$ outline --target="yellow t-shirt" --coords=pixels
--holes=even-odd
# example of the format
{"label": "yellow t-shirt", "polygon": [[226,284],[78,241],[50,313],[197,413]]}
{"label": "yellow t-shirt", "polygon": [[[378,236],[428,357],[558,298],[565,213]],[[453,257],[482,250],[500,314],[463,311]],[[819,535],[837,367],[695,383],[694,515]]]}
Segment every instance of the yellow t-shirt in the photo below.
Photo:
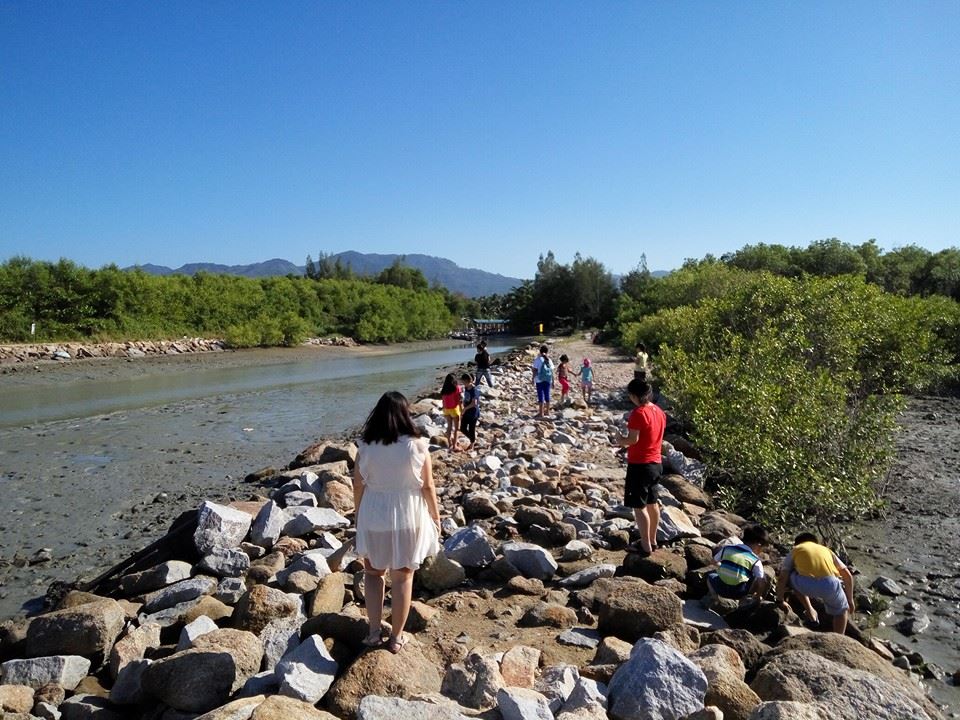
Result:
{"label": "yellow t-shirt", "polygon": [[818,578],[833,576],[840,576],[834,560],[833,552],[828,548],[815,542],[804,542],[794,547],[792,551],[793,569],[801,575]]}

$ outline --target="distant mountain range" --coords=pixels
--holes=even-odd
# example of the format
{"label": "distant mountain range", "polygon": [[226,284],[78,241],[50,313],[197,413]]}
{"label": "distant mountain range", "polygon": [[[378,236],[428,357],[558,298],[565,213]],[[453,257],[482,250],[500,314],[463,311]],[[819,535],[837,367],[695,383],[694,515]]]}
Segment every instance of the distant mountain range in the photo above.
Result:
{"label": "distant mountain range", "polygon": [[[374,275],[393,264],[399,258],[408,266],[419,269],[431,283],[437,283],[468,297],[476,297],[493,294],[503,294],[520,285],[524,280],[471,268],[463,268],[448,259],[419,254],[398,255],[394,254],[372,254],[347,251],[330,256],[335,262],[338,258],[344,266],[349,266],[357,275]],[[201,271],[218,274],[230,274],[253,278],[305,274],[305,266],[299,266],[285,260],[276,258],[260,263],[230,266],[212,263],[190,263],[175,269],[151,264],[132,266],[126,269],[139,269],[154,275],[182,274],[191,275]]]}

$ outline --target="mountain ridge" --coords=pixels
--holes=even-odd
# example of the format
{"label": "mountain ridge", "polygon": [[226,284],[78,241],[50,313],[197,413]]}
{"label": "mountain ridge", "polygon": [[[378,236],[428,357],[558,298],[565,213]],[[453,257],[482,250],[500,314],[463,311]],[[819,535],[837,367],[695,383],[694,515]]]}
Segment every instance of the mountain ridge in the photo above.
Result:
{"label": "mountain ridge", "polygon": [[[348,266],[358,275],[375,275],[398,260],[421,271],[429,282],[442,285],[452,292],[459,292],[470,298],[493,294],[503,294],[522,284],[523,280],[473,268],[463,268],[449,259],[420,254],[395,254],[363,253],[351,250],[333,254],[328,257],[334,261],[339,259],[343,265]],[[301,266],[280,258],[273,258],[264,262],[242,265],[229,265],[199,262],[185,264],[176,269],[150,263],[123,268],[129,270],[139,269],[150,274],[159,275],[182,274],[191,275],[200,272],[236,275],[253,278],[305,274],[305,265]]]}

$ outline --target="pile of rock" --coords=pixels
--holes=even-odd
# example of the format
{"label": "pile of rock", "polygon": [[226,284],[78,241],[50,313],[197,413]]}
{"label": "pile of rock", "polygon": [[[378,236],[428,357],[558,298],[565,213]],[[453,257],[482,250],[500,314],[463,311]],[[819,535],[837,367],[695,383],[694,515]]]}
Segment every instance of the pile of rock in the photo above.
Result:
{"label": "pile of rock", "polygon": [[[548,421],[533,420],[528,355],[521,353],[504,363],[495,389],[485,387],[479,447],[468,453],[445,449],[439,403],[428,398],[413,405],[417,424],[430,437],[443,512],[443,551],[416,571],[416,596],[407,627],[413,638],[399,654],[362,647],[366,633],[361,566],[352,551],[354,445],[319,443],[304,450],[285,471],[256,473],[256,497],[223,505],[206,501],[197,511],[190,541],[176,556],[127,574],[91,593],[70,591],[52,612],[1,626],[0,705],[6,717],[215,719],[320,718],[483,718],[562,720],[684,718],[939,718],[940,712],[909,673],[895,667],[883,646],[803,629],[794,615],[768,603],[753,607],[706,607],[701,601],[715,543],[739,531],[744,519],[715,508],[708,494],[676,472],[664,476],[662,548],[646,558],[624,552],[633,531],[632,512],[618,502],[623,472],[608,442],[626,412],[611,384],[598,407],[563,407]],[[698,470],[670,452],[672,470]]]}
{"label": "pile of rock", "polygon": [[44,360],[66,361],[74,359],[97,358],[133,358],[157,355],[170,355],[206,352],[222,352],[226,347],[224,341],[218,339],[198,338],[184,338],[180,340],[134,341],[124,342],[21,344],[0,346],[0,364],[9,363],[34,362]]}
{"label": "pile of rock", "polygon": [[309,338],[302,344],[309,345],[337,346],[340,347],[354,347],[358,346],[357,341],[348,336],[330,336],[328,337],[319,337]]}

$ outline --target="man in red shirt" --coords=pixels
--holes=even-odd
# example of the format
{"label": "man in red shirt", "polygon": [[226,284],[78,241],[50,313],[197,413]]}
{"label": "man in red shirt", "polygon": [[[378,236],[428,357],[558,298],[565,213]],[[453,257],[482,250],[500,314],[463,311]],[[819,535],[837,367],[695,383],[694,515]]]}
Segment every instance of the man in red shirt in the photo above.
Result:
{"label": "man in red shirt", "polygon": [[648,554],[656,549],[656,534],[660,518],[660,512],[656,487],[662,472],[661,457],[661,447],[666,424],[666,414],[652,402],[652,387],[647,383],[636,378],[627,385],[628,395],[636,407],[629,417],[626,435],[620,435],[614,439],[614,445],[627,448],[627,458],[628,464],[625,485],[624,505],[634,509],[634,514],[640,533],[640,539],[635,548],[641,553]]}

